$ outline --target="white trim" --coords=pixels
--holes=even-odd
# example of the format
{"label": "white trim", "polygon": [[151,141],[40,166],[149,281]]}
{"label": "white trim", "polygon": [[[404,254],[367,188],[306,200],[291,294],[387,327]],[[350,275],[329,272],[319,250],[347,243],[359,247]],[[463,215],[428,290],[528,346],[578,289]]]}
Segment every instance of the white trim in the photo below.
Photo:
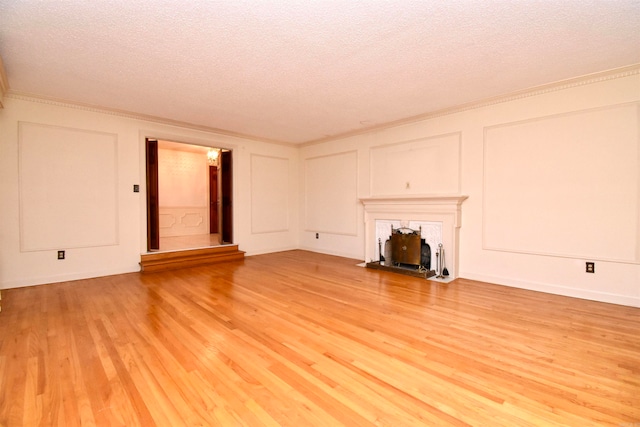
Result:
{"label": "white trim", "polygon": [[381,130],[414,123],[430,119],[494,105],[572,88],[631,76],[640,74],[640,64],[635,64],[630,66],[604,71],[538,86],[506,94],[448,108],[403,119],[328,137],[310,141],[300,144],[300,146],[308,146],[368,133]]}
{"label": "white trim", "polygon": [[526,281],[507,279],[497,276],[461,272],[460,277],[471,280],[486,282],[495,285],[505,286],[539,292],[589,300],[607,303],[636,307],[640,308],[640,297],[629,296],[597,291],[586,290],[547,283]]}

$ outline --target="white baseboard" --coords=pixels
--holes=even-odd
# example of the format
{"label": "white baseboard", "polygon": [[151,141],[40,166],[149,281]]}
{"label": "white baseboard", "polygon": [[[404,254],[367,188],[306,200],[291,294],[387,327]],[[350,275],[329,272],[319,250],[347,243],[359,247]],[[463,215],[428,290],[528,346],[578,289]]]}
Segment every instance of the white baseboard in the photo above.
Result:
{"label": "white baseboard", "polygon": [[82,280],[100,277],[122,274],[138,272],[140,271],[140,265],[128,269],[106,270],[93,271],[80,273],[68,274],[52,276],[27,278],[19,280],[9,281],[0,284],[0,289],[6,289],[17,288],[40,285],[56,283],[69,281]]}
{"label": "white baseboard", "polygon": [[296,249],[328,255],[338,256],[340,257],[361,260],[363,259],[363,256],[355,256],[351,253],[344,252],[326,249],[317,248],[313,247],[307,247],[303,246]]}
{"label": "white baseboard", "polygon": [[469,279],[534,291],[583,299],[615,304],[636,307],[640,307],[640,297],[630,296],[597,291],[587,290],[563,286],[547,283],[542,283],[517,280],[495,276],[471,273],[467,272],[461,272],[459,277]]}

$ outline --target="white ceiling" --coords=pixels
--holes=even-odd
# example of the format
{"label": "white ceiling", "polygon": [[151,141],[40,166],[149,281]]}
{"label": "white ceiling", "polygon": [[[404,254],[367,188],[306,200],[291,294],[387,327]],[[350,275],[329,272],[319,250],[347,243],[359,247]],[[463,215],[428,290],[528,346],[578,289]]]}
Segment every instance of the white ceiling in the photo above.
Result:
{"label": "white ceiling", "polygon": [[3,60],[11,92],[34,95],[115,109],[209,127],[232,133],[290,143],[303,143],[369,128],[556,81],[640,63],[640,0],[387,0],[101,0],[35,1],[0,0],[0,56]]}

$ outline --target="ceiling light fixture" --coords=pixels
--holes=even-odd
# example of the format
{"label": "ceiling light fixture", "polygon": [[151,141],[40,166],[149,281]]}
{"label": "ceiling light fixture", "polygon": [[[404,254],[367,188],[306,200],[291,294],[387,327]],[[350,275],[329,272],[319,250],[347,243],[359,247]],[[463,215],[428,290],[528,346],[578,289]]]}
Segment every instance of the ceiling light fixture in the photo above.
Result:
{"label": "ceiling light fixture", "polygon": [[217,166],[218,164],[219,150],[217,149],[210,149],[207,153],[207,157],[209,165],[213,166]]}

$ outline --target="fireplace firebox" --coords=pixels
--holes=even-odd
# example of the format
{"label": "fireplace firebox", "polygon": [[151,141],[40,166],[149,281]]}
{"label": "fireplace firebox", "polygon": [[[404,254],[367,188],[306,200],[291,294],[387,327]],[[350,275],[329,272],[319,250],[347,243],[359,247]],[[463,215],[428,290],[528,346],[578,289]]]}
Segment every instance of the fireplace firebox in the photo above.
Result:
{"label": "fireplace firebox", "polygon": [[430,269],[431,259],[431,253],[430,246],[425,240],[421,238],[421,226],[417,231],[406,227],[395,228],[391,225],[391,233],[388,239],[384,243],[384,253],[382,240],[379,244],[380,261],[375,262],[366,263],[366,267],[397,272],[414,276],[427,278],[436,275],[435,271]]}

